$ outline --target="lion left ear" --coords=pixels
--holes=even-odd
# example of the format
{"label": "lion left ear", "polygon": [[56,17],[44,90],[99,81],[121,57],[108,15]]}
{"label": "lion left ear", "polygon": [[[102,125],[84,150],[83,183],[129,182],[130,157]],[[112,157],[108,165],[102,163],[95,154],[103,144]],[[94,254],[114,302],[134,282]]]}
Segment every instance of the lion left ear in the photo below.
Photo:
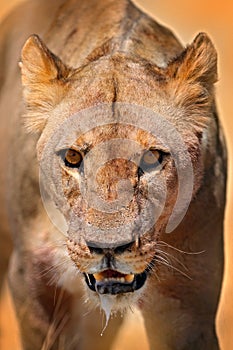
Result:
{"label": "lion left ear", "polygon": [[192,83],[199,82],[207,88],[214,84],[217,80],[217,53],[213,44],[209,37],[204,33],[199,33],[194,40],[191,45],[186,48],[183,53],[172,62],[169,64],[168,69],[171,76],[175,79]]}
{"label": "lion left ear", "polygon": [[72,69],[68,68],[60,59],[51,52],[37,35],[32,35],[27,40],[22,50],[21,57],[21,61],[19,65],[21,69],[22,83],[24,88],[23,92],[27,107],[27,111],[25,117],[25,125],[28,130],[32,132],[41,132],[46,123],[48,112],[60,102],[66,90],[65,81],[72,73]]}

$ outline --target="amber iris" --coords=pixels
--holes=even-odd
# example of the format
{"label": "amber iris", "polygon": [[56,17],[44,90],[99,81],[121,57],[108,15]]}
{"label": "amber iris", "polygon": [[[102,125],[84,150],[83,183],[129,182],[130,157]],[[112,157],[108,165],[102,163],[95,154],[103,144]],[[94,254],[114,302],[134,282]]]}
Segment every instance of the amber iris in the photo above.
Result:
{"label": "amber iris", "polygon": [[147,150],[143,155],[141,161],[141,166],[144,168],[154,168],[161,164],[162,160],[162,153],[157,150]]}
{"label": "amber iris", "polygon": [[157,161],[158,163],[160,157],[160,153],[156,150],[149,150],[151,151],[146,151],[143,156],[143,162],[148,165],[152,165],[157,164]]}
{"label": "amber iris", "polygon": [[75,167],[79,167],[81,163],[83,158],[81,153],[80,152],[73,149],[68,149],[65,154],[65,162],[66,166],[74,168]]}

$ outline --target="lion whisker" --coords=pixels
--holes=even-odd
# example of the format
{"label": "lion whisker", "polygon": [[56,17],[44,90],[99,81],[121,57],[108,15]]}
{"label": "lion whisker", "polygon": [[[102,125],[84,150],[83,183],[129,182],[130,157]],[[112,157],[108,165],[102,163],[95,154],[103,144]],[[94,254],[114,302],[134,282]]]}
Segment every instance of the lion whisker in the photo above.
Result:
{"label": "lion whisker", "polygon": [[158,255],[155,258],[157,262],[161,263],[161,264],[170,268],[178,272],[185,277],[191,280],[193,279],[188,275],[188,274],[171,264],[170,262]]}
{"label": "lion whisker", "polygon": [[51,323],[50,323],[48,331],[45,340],[41,349],[42,350],[47,350],[51,349],[55,342],[58,338],[65,326],[68,322],[70,318],[70,316],[66,309],[65,310],[63,300],[64,294],[64,290],[61,290],[61,291],[58,297],[53,314]]}
{"label": "lion whisker", "polygon": [[63,267],[67,267],[67,261],[64,257],[64,259],[58,263],[51,265],[45,268],[40,272],[40,276],[43,277],[45,277],[49,274],[53,272],[58,272],[58,268]]}
{"label": "lion whisker", "polygon": [[[187,272],[188,270],[188,269],[185,264],[181,261],[175,256],[169,253],[162,250],[158,250],[157,248],[157,253],[160,253],[158,254],[163,255],[167,258],[170,263],[172,264],[172,260],[173,260],[177,262],[177,263],[181,265],[181,267],[185,269]],[[169,257],[171,260],[168,259]]]}
{"label": "lion whisker", "polygon": [[161,246],[167,246],[167,247],[172,249],[178,252],[188,255],[197,255],[205,253],[205,250],[194,252],[188,252],[175,247],[171,245],[166,242],[162,241],[158,241],[157,244]]}

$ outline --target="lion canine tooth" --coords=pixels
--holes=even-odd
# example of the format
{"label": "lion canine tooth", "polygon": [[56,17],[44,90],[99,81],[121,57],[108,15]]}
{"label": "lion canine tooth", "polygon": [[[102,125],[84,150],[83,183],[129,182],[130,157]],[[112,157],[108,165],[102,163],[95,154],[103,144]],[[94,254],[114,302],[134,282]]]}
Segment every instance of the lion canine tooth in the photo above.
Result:
{"label": "lion canine tooth", "polygon": [[133,282],[134,278],[134,274],[129,274],[124,277],[125,281],[129,283]]}
{"label": "lion canine tooth", "polygon": [[88,280],[88,284],[91,285],[91,283],[90,278],[88,274],[86,274],[87,280]]}
{"label": "lion canine tooth", "polygon": [[93,274],[93,275],[96,281],[102,281],[104,279],[101,273],[97,273]]}

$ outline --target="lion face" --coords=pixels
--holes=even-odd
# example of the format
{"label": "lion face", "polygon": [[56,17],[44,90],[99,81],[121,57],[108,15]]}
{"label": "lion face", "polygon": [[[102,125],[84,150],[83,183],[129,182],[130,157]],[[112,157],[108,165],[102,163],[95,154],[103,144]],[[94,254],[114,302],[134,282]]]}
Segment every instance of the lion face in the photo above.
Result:
{"label": "lion face", "polygon": [[[48,159],[53,159],[51,163],[52,172],[46,177],[50,184],[56,183],[54,191],[50,185],[48,192],[53,193],[53,201],[58,203],[67,224],[67,240],[66,245],[69,256],[79,271],[84,275],[87,286],[93,293],[119,295],[140,291],[146,282],[154,263],[156,252],[156,243],[159,237],[159,233],[164,230],[176,199],[176,194],[178,190],[176,169],[168,147],[146,131],[138,127],[123,124],[119,123],[110,123],[94,128],[81,135],[71,143],[67,142],[67,138],[58,138],[56,147],[52,141],[54,147],[44,146],[50,150],[55,149],[52,157],[39,155],[43,170],[43,162],[48,163]],[[101,117],[106,113],[108,118],[109,106],[100,107]],[[118,113],[118,118],[122,112],[121,107],[116,104],[114,113]],[[89,114],[93,118],[92,111],[87,111],[85,117]],[[76,121],[81,122],[79,116]],[[116,117],[111,114],[111,119]]]}
{"label": "lion face", "polygon": [[[119,301],[116,308],[122,308],[123,298],[138,300],[142,291],[147,287],[156,264],[157,244],[161,236],[177,227],[188,209],[188,205],[200,186],[205,155],[201,146],[204,127],[211,122],[209,117],[212,108],[211,87],[215,79],[215,73],[208,74],[208,82],[203,66],[208,51],[214,50],[208,38],[204,37],[197,38],[180,59],[174,60],[166,69],[155,67],[136,58],[130,58],[122,54],[102,58],[76,70],[67,68],[59,59],[53,56],[39,39],[35,36],[28,39],[22,53],[22,72],[25,95],[28,105],[27,124],[30,129],[40,130],[41,134],[37,147],[38,158],[41,168],[41,178],[46,191],[66,221],[66,252],[75,267],[81,273],[91,296],[110,294]],[[32,62],[32,57],[39,57],[38,62]],[[34,99],[39,93],[40,101]]]}
{"label": "lion face", "polygon": [[[166,179],[165,170],[169,175],[173,166],[168,152],[158,148],[154,139],[141,130],[130,127],[127,130],[123,124],[112,124],[92,130],[80,138],[68,149],[59,152],[61,167],[63,190],[66,201],[72,209],[67,212],[66,220],[69,224],[67,247],[70,256],[79,270],[85,274],[87,285],[93,292],[117,294],[132,292],[141,288],[146,281],[147,274],[152,266],[156,248],[156,241],[161,228],[166,222],[162,220],[154,220],[161,212],[161,208],[165,203],[163,185],[171,176]],[[144,233],[141,228],[146,221],[148,228]],[[171,202],[165,210],[170,210]],[[172,190],[176,191],[175,185]],[[145,142],[140,142],[141,138]]]}

